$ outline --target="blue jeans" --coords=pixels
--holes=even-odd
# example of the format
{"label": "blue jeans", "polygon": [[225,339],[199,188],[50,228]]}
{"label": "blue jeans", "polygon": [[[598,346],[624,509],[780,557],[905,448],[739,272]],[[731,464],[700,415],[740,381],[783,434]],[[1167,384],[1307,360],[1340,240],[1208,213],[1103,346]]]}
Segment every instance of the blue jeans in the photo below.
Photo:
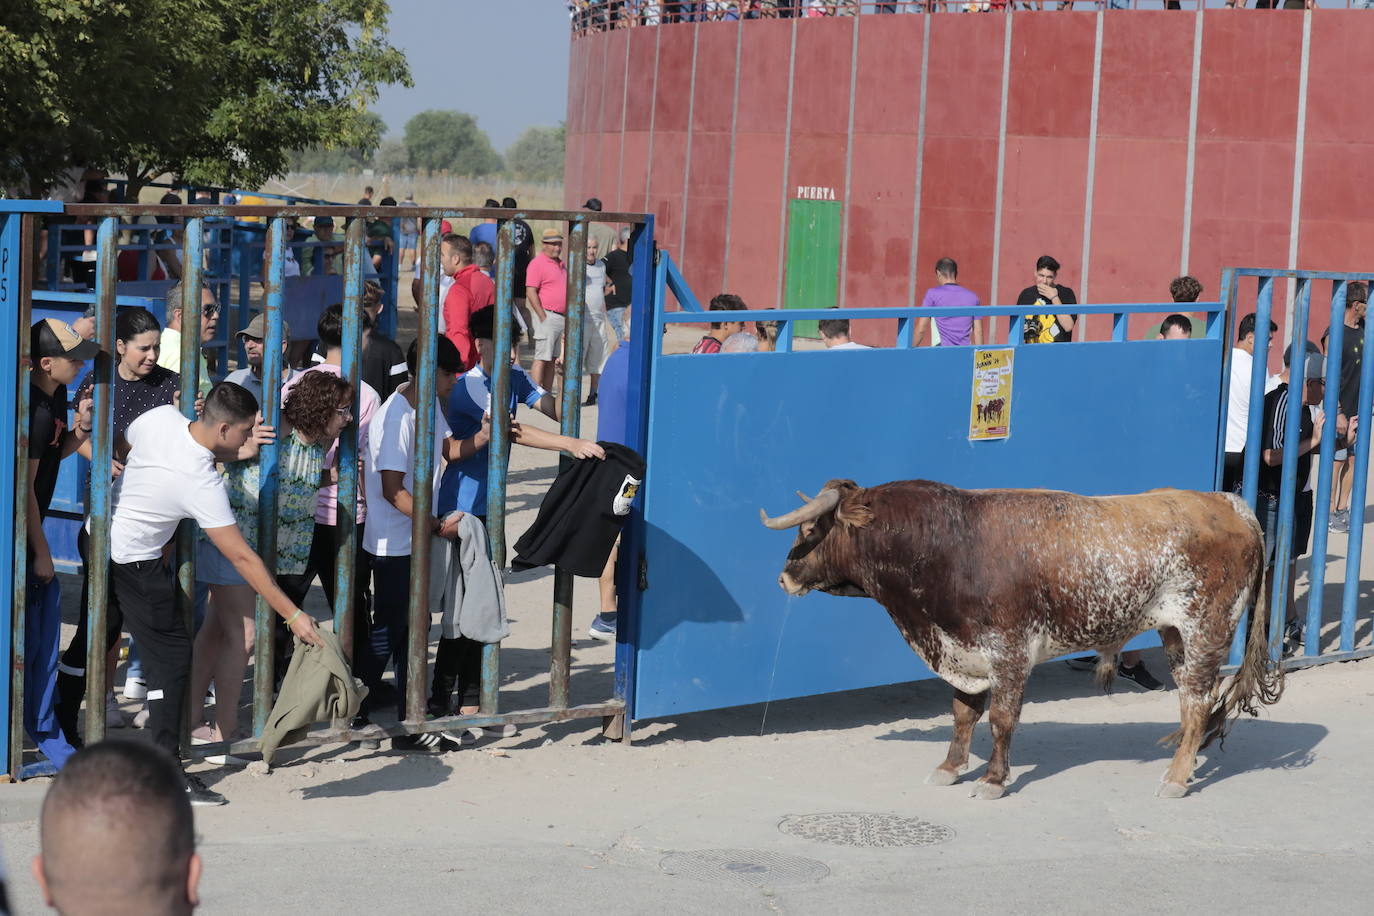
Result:
{"label": "blue jeans", "polygon": [[608,307],[606,310],[606,316],[616,334],[619,343],[624,343],[628,336],[625,326],[625,317],[628,307]]}
{"label": "blue jeans", "polygon": [[56,716],[57,694],[57,670],[61,626],[60,585],[56,578],[45,583],[30,576],[27,582],[24,643],[24,699],[23,718],[25,729],[43,754],[59,770],[75,750],[63,735]]}

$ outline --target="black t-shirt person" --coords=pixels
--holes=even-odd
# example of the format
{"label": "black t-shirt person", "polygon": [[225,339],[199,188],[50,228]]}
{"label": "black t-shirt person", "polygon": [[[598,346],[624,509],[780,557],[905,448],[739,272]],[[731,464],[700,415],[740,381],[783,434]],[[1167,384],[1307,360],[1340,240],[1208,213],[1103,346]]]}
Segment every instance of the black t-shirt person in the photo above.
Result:
{"label": "black t-shirt person", "polygon": [[1056,320],[1057,314],[1068,313],[1064,307],[1078,304],[1074,290],[1066,286],[1054,284],[1060,300],[1060,306],[1055,306],[1040,295],[1038,287],[1033,285],[1024,289],[1019,294],[1016,305],[1021,306],[1032,305],[1045,307],[1047,313],[1024,316],[1023,339],[1025,343],[1062,342],[1071,340],[1072,334],[1071,330],[1064,330]]}
{"label": "black t-shirt person", "polygon": [[29,437],[30,459],[39,462],[34,481],[34,491],[41,517],[45,516],[51,503],[62,460],[61,445],[63,434],[67,429],[67,394],[65,386],[59,384],[50,396],[35,385],[30,385],[29,424]]}
{"label": "black t-shirt person", "polygon": [[632,285],[631,265],[632,259],[629,250],[614,248],[604,259],[607,266],[607,275],[614,287],[614,292],[607,294],[605,304],[608,309],[628,307],[631,303]]}

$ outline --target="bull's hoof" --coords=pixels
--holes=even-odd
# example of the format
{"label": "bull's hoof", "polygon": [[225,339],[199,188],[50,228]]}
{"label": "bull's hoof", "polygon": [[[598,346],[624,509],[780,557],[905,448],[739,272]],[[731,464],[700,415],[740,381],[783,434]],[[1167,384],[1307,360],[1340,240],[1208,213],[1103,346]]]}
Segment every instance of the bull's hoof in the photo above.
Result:
{"label": "bull's hoof", "polygon": [[980,799],[989,800],[1001,798],[1005,794],[1006,786],[995,784],[982,780],[980,780],[974,784],[969,797]]}
{"label": "bull's hoof", "polygon": [[952,770],[941,767],[931,772],[925,780],[927,785],[945,787],[955,784],[959,778],[959,774]]}
{"label": "bull's hoof", "polygon": [[1169,782],[1162,782],[1156,792],[1156,797],[1165,798],[1182,798],[1188,793],[1188,787],[1184,784]]}

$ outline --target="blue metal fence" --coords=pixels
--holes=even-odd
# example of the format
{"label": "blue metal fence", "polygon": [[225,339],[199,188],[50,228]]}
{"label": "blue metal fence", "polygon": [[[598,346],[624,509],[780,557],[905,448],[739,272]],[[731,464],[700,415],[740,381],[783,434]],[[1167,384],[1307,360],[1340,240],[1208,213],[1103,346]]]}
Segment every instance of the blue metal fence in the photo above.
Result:
{"label": "blue metal fence", "polygon": [[[117,265],[122,230],[142,217],[174,215],[184,220],[180,249],[183,269],[182,296],[181,409],[192,419],[200,371],[201,289],[208,283],[206,225],[213,220],[267,219],[264,308],[267,326],[263,402],[269,421],[280,409],[283,271],[289,217],[331,216],[352,222],[346,232],[342,374],[358,389],[362,340],[360,308],[366,251],[365,219],[396,216],[392,208],[348,207],[70,205],[0,201],[0,302],[17,318],[0,333],[4,392],[0,392],[0,427],[15,432],[19,448],[0,456],[0,504],[10,508],[16,521],[0,544],[15,560],[0,573],[12,596],[11,623],[0,637],[0,657],[11,685],[3,694],[7,739],[0,765],[16,778],[23,772],[23,578],[27,567],[25,517],[26,461],[27,351],[32,279],[28,271],[36,251],[35,213],[48,214],[50,227],[74,216],[96,231],[94,295],[39,291],[40,305],[61,310],[95,303],[96,338],[107,353],[114,351]],[[571,579],[558,570],[549,705],[507,712],[499,711],[499,645],[487,645],[483,655],[481,714],[426,720],[424,703],[430,626],[427,518],[433,513],[429,471],[433,456],[440,221],[496,219],[498,226],[497,352],[508,352],[512,337],[514,229],[517,219],[568,223],[573,247],[585,242],[589,221],[633,224],[645,265],[652,261],[652,221],[640,214],[414,208],[405,214],[422,221],[427,271],[419,314],[421,408],[417,412],[413,581],[409,605],[411,640],[405,719],[382,730],[393,735],[520,722],[545,722],[582,717],[603,717],[609,733],[618,733],[624,716],[623,680],[617,678],[617,693],[601,702],[571,707],[568,697]],[[111,484],[109,473],[92,473],[87,508],[92,542],[88,612],[87,707],[86,740],[99,740],[104,732],[105,637]],[[340,436],[340,539],[333,620],[337,632],[351,633],[357,533],[351,509],[357,492],[358,428],[355,418]],[[496,410],[489,453],[491,486],[487,520],[492,556],[505,557],[505,448],[509,443],[509,415]],[[259,601],[253,709],[254,735],[260,734],[272,701],[273,618]],[[96,381],[92,468],[110,468],[113,442],[113,359]],[[263,448],[258,551],[271,567],[275,546],[275,444]],[[189,620],[195,596],[193,526],[186,521],[177,535],[175,567],[180,607]],[[574,332],[565,344],[564,433],[577,433],[582,351]],[[568,324],[580,329],[585,259],[570,259]],[[254,750],[257,739],[182,749],[189,756]],[[357,739],[346,727],[312,732],[301,743],[316,744]],[[492,388],[498,400],[509,390],[510,363],[496,360]],[[646,280],[635,295],[639,311],[653,286]]]}

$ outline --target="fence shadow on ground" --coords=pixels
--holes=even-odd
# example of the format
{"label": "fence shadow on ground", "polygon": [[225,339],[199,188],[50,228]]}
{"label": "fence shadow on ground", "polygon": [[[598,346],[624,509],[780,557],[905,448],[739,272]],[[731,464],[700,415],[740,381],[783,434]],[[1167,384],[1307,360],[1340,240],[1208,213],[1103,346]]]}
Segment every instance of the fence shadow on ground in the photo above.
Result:
{"label": "fence shadow on ground", "polygon": [[[304,787],[300,796],[306,800],[372,796],[376,794],[437,786],[449,781],[454,769],[439,756],[422,754],[395,754],[389,751],[383,755],[392,761],[382,768]],[[311,760],[312,765],[327,767],[331,765],[319,760]],[[351,772],[341,768],[341,772]]]}

